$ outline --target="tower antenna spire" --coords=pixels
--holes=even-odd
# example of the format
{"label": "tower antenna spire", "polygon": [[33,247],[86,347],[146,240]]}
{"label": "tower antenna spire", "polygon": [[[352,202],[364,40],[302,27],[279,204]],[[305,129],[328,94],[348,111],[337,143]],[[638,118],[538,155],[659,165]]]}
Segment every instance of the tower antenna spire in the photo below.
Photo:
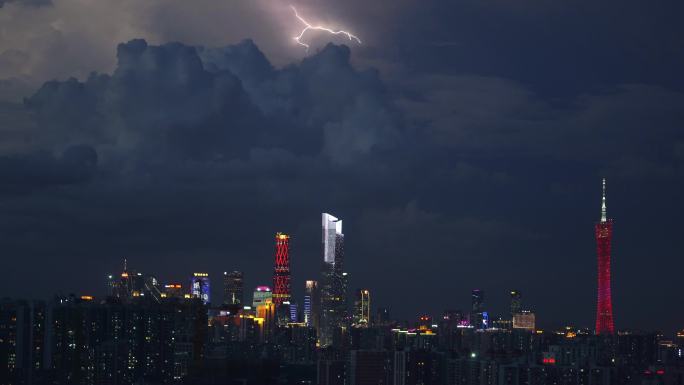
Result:
{"label": "tower antenna spire", "polygon": [[603,178],[602,185],[602,195],[601,216],[601,222],[603,223],[607,221],[607,217],[606,198],[606,180],[607,179]]}

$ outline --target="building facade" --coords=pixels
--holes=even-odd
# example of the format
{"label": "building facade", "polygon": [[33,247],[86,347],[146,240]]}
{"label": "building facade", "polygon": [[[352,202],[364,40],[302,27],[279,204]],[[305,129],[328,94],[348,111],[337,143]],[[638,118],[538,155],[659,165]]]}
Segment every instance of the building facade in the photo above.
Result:
{"label": "building facade", "polygon": [[195,272],[191,278],[191,286],[190,284],[191,291],[190,293],[193,298],[200,298],[205,305],[210,303],[210,281],[208,273],[199,273]]}
{"label": "building facade", "polygon": [[303,311],[304,322],[307,326],[315,329],[317,333],[319,333],[321,312],[321,302],[319,281],[307,280],[305,284],[304,306]]}
{"label": "building facade", "polygon": [[230,272],[224,272],[224,293],[223,303],[227,305],[239,305],[244,304],[244,277],[243,272],[239,271],[234,271]]}
{"label": "building facade", "polygon": [[253,297],[252,306],[255,310],[259,305],[261,305],[268,302],[272,302],[273,295],[270,287],[261,285],[263,286],[257,286],[253,293]]}

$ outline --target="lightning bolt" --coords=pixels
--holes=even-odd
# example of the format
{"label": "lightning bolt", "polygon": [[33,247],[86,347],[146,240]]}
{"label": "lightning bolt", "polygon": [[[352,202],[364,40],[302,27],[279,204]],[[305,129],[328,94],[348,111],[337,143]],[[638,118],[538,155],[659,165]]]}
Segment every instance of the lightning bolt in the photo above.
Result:
{"label": "lightning bolt", "polygon": [[306,43],[301,41],[306,32],[310,30],[314,30],[327,32],[334,35],[343,35],[347,37],[350,41],[355,40],[358,44],[362,43],[360,39],[352,33],[342,30],[337,31],[327,27],[319,25],[312,25],[299,15],[297,10],[294,6],[290,5],[290,6],[294,13],[296,18],[305,26],[299,34],[293,38],[298,44],[305,47],[308,52],[310,45]]}

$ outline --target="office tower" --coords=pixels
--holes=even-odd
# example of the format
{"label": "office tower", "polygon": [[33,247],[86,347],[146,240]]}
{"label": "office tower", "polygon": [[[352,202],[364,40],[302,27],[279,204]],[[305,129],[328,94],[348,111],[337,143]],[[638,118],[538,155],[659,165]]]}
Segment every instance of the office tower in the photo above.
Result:
{"label": "office tower", "polygon": [[512,316],[517,313],[519,313],[522,309],[522,299],[521,292],[518,290],[512,290],[510,293],[511,297],[510,308],[511,317]]}
{"label": "office tower", "polygon": [[204,304],[208,304],[210,301],[210,282],[209,278],[208,273],[194,273],[191,279],[191,293],[190,293],[193,298],[200,298]]}
{"label": "office tower", "polygon": [[288,324],[292,322],[291,317],[292,305],[290,301],[286,301],[275,307],[276,315],[276,325],[284,327],[288,325]]}
{"label": "office tower", "polygon": [[323,212],[322,217],[322,232],[323,260],[321,294],[322,311],[321,313],[320,346],[325,347],[332,345],[334,340],[341,335],[346,315],[346,307],[347,303],[345,285],[346,278],[343,271],[344,253],[344,235],[342,231],[342,220]]}
{"label": "office tower", "polygon": [[364,327],[369,326],[370,322],[370,293],[368,289],[356,289],[356,296],[354,304],[353,325],[360,327]]}
{"label": "office tower", "polygon": [[120,284],[120,279],[117,275],[113,274],[109,274],[107,277],[107,296],[113,297],[117,297],[119,296],[120,288],[119,290]]}
{"label": "office tower", "polygon": [[118,298],[123,302],[127,302],[136,297],[146,297],[151,298],[158,303],[162,297],[163,288],[159,286],[157,279],[153,276],[129,270],[127,266],[127,260],[124,258],[124,264],[122,274],[111,274],[107,276],[107,290],[108,296]]}
{"label": "office tower", "polygon": [[473,291],[472,289],[472,311],[473,313],[477,313],[482,312],[483,308],[484,300],[484,293],[483,291],[478,289],[474,289]]}
{"label": "office tower", "polygon": [[244,280],[243,273],[239,271],[234,271],[232,272],[224,272],[224,296],[223,303],[229,305],[235,305],[244,303],[244,296],[243,292],[244,288]]}
{"label": "office tower", "polygon": [[614,334],[614,329],[611,294],[611,244],[613,220],[607,218],[606,203],[606,184],[604,177],[602,187],[602,194],[601,217],[600,222],[595,225],[595,235],[597,244],[598,274],[596,318],[596,324],[595,326],[597,334]]}
{"label": "office tower", "polygon": [[275,237],[276,244],[275,249],[275,262],[273,280],[273,301],[277,308],[285,302],[289,302],[291,297],[290,290],[290,272],[289,249],[289,236],[283,233],[278,232]]}
{"label": "office tower", "polygon": [[297,323],[299,320],[299,316],[298,311],[299,313],[299,307],[297,303],[290,303],[289,308],[289,313],[290,318],[289,321],[293,323]]}
{"label": "office tower", "polygon": [[535,330],[535,313],[530,311],[522,310],[521,311],[513,315],[513,322],[512,327],[515,329],[520,329]]}
{"label": "office tower", "polygon": [[483,310],[484,300],[484,292],[479,289],[473,289],[471,295],[471,304],[470,325],[478,329],[484,328],[484,314]]}
{"label": "office tower", "polygon": [[[322,223],[323,237],[322,241],[323,245],[324,262],[333,265],[340,265],[342,262],[343,255],[338,253],[338,247],[341,242],[343,242],[342,224],[342,220],[326,213],[322,213]],[[342,266],[338,266],[340,273],[342,270]]]}
{"label": "office tower", "polygon": [[304,308],[304,321],[306,325],[313,328],[318,332],[320,327],[321,307],[321,302],[320,289],[318,281],[311,280],[307,280],[305,285]]}
{"label": "office tower", "polygon": [[263,286],[257,286],[253,293],[253,297],[252,306],[255,310],[258,306],[268,302],[272,302],[272,292],[270,287],[261,285]]}
{"label": "office tower", "polygon": [[123,271],[119,274],[109,274],[107,277],[107,290],[108,296],[115,297],[120,299],[124,301],[128,300],[132,295],[132,280],[127,267],[127,259],[124,258],[123,265]]}
{"label": "office tower", "polygon": [[145,282],[146,280],[142,273],[134,272],[129,272],[129,279],[131,283],[132,293],[133,297],[138,297],[142,294],[144,297],[145,287]]}

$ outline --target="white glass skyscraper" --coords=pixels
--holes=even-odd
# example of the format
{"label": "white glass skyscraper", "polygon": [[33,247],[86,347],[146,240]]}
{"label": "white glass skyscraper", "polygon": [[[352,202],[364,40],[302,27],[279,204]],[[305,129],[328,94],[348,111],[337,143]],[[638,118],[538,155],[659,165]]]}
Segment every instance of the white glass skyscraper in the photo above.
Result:
{"label": "white glass skyscraper", "polygon": [[347,311],[346,278],[343,271],[344,255],[344,235],[342,231],[342,221],[334,216],[323,212],[322,217],[322,226],[323,262],[321,285],[321,322],[319,340],[320,346],[325,347],[332,345],[341,338],[340,334],[345,324]]}
{"label": "white glass skyscraper", "polygon": [[343,238],[344,236],[342,232],[342,220],[339,219],[327,213],[322,213],[322,222],[323,238],[322,236],[323,246],[324,262],[329,263],[334,265],[335,263],[336,244],[338,243],[338,236]]}

